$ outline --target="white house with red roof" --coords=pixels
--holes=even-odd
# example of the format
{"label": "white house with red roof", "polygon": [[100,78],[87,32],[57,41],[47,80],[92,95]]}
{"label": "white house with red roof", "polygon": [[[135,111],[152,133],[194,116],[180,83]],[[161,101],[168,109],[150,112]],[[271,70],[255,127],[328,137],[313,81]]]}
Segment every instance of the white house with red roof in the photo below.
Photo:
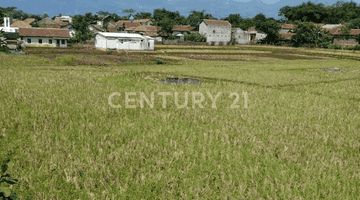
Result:
{"label": "white house with red roof", "polygon": [[219,44],[226,45],[231,39],[231,25],[228,21],[214,20],[204,19],[199,26],[199,32],[200,34],[205,36],[206,38],[206,42],[209,44],[213,43],[216,45],[221,45]]}

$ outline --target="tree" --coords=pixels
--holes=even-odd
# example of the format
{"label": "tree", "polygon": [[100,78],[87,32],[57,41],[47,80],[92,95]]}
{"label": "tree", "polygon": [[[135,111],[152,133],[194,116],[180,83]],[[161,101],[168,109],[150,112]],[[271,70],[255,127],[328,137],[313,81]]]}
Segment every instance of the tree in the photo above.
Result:
{"label": "tree", "polygon": [[319,23],[324,22],[324,19],[328,17],[327,15],[328,13],[326,9],[325,7],[324,9],[324,4],[315,4],[310,1],[309,0],[306,4],[305,2],[300,5],[292,7],[288,6],[287,6],[280,8],[278,16],[283,16],[289,20],[290,21],[294,21],[299,20],[303,21]]}
{"label": "tree", "polygon": [[279,35],[279,31],[281,28],[281,26],[274,20],[266,20],[265,22],[259,23],[257,24],[256,29],[261,31],[268,35],[263,39],[262,38],[261,43],[276,44],[280,39]]}
{"label": "tree", "polygon": [[199,11],[193,10],[192,11],[191,10],[187,19],[189,24],[194,27],[195,27],[194,31],[198,31],[199,30],[199,26],[203,19],[216,19],[215,17],[210,14],[206,13],[206,10]]}
{"label": "tree", "polygon": [[262,13],[257,14],[254,18],[253,17],[254,21],[259,22],[265,22],[267,20],[266,16]]}
{"label": "tree", "polygon": [[137,11],[135,10],[131,8],[132,9],[123,9],[122,12],[123,13],[129,14],[127,16],[127,18],[130,18],[130,15],[135,13]]}
{"label": "tree", "polygon": [[47,18],[45,17],[49,17],[49,16],[46,12],[42,15],[42,19]]}
{"label": "tree", "polygon": [[240,28],[243,30],[247,30],[249,27],[256,26],[256,24],[255,20],[250,18],[247,18],[243,20],[240,24]]}
{"label": "tree", "polygon": [[[4,37],[4,32],[2,29],[0,32],[0,52],[2,52],[9,53],[10,51],[8,47],[7,47],[5,43],[1,38],[2,37]],[[2,12],[1,9],[0,12]]]}
{"label": "tree", "polygon": [[88,25],[93,22],[96,18],[91,12],[87,12],[84,16],[82,15],[75,15],[73,18],[73,26],[76,31],[75,35],[72,40],[79,41],[85,41],[90,39],[94,37],[95,36],[93,32],[89,30]]}
{"label": "tree", "polygon": [[160,21],[165,18],[168,18],[172,20],[174,25],[177,25],[181,23],[182,19],[179,12],[178,11],[174,12],[167,10],[164,8],[162,9],[154,9],[153,16],[153,22],[155,26],[159,26]]}
{"label": "tree", "polygon": [[327,42],[330,40],[328,36],[328,32],[327,31],[323,32],[320,26],[316,28],[312,22],[306,22],[296,21],[296,26],[297,26],[295,30],[296,35],[292,35],[291,42],[293,46],[298,47],[302,44],[316,44],[316,45],[323,42]]}
{"label": "tree", "polygon": [[161,19],[161,20],[157,22],[158,23],[156,24],[162,28],[158,31],[156,32],[162,37],[163,37],[167,38],[171,36],[173,31],[172,30],[173,26],[175,25],[174,21],[170,18],[165,18]]}
{"label": "tree", "polygon": [[233,26],[231,27],[239,27],[241,23],[243,20],[241,16],[239,15],[241,14],[228,14],[230,15],[222,20],[226,20],[230,22],[229,23]]}
{"label": "tree", "polygon": [[139,12],[135,14],[134,17],[136,19],[150,19],[152,15],[152,13],[148,12]]}

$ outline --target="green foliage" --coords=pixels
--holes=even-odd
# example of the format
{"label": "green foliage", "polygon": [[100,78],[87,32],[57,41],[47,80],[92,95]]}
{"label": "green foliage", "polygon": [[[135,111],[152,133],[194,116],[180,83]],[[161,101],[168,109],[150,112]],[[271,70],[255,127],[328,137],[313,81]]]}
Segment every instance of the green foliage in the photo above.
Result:
{"label": "green foliage", "polygon": [[114,51],[111,50],[107,51],[107,53],[108,55],[114,53],[112,52]]}
{"label": "green foliage", "polygon": [[20,181],[17,180],[19,179],[15,179],[9,174],[5,174],[9,166],[13,166],[13,163],[10,162],[10,159],[5,159],[7,160],[4,160],[2,165],[1,166],[1,170],[2,174],[0,178],[0,199],[9,200],[17,200],[18,198],[16,192],[12,192],[11,187]]}
{"label": "green foliage", "polygon": [[206,37],[205,37],[202,35],[198,33],[195,33],[191,34],[186,34],[184,40],[188,41],[197,42],[206,42]]}
{"label": "green foliage", "polygon": [[241,16],[239,15],[241,14],[228,14],[230,15],[222,20],[226,20],[230,22],[228,23],[231,23],[232,27],[240,27],[242,20],[243,20]]}
{"label": "green foliage", "polygon": [[339,1],[330,7],[324,7],[323,3],[316,4],[309,1],[306,4],[305,2],[300,5],[292,7],[288,6],[282,7],[279,11],[279,16],[285,17],[288,21],[293,22],[297,20],[301,20],[302,21],[319,23],[336,24],[343,22],[347,22],[351,20],[359,17],[360,12],[360,8],[357,3],[352,1],[348,2]]}
{"label": "green foliage", "polygon": [[[8,47],[6,45],[4,41],[0,39],[0,52],[10,53],[10,51]],[[4,31],[1,30],[0,33],[0,37],[4,37]]]}
{"label": "green foliage", "polygon": [[157,61],[156,59],[156,64],[157,64],[160,65],[158,64],[163,64],[163,60],[159,59]]}
{"label": "green foliage", "polygon": [[153,13],[147,12],[139,12],[135,14],[134,17],[136,19],[147,19],[151,18],[152,14]]}
{"label": "green foliage", "polygon": [[75,35],[72,39],[72,41],[85,41],[95,37],[95,34],[91,31],[90,31],[88,27],[90,23],[97,19],[91,12],[87,12],[89,13],[85,13],[85,15],[75,15],[73,19],[73,27],[76,31]]}
{"label": "green foliage", "polygon": [[328,36],[328,32],[326,30],[325,32],[321,30],[321,27],[315,27],[314,24],[315,23],[307,22],[296,21],[295,23],[297,27],[294,32],[297,34],[291,37],[291,43],[294,47],[298,47],[303,44],[319,44],[324,42],[328,42],[331,40]]}
{"label": "green foliage", "polygon": [[264,22],[258,21],[258,22],[256,26],[256,29],[262,31],[266,34],[267,34],[266,38],[263,39],[258,42],[262,42],[260,43],[276,44],[280,39],[279,35],[278,33],[281,28],[281,26],[274,20],[268,20]]}
{"label": "green foliage", "polygon": [[199,30],[199,26],[203,19],[216,19],[215,17],[210,14],[206,13],[206,10],[199,11],[193,10],[189,13],[187,20],[188,24],[192,26],[193,27],[195,27],[194,31],[198,31]]}
{"label": "green foliage", "polygon": [[348,50],[360,50],[360,45],[357,45],[353,46],[346,46],[345,49]]}
{"label": "green foliage", "polygon": [[75,56],[71,55],[66,55],[68,56],[62,56],[56,57],[56,60],[61,63],[70,64],[79,60],[79,58]]}
{"label": "green foliage", "polygon": [[175,25],[174,21],[170,18],[164,17],[166,18],[164,18],[157,22],[157,26],[159,26],[162,28],[156,32],[158,33],[158,34],[163,37],[169,37],[171,36],[173,31],[172,30],[174,25]]}
{"label": "green foliage", "polygon": [[329,50],[330,49],[341,49],[343,48],[339,45],[334,44],[336,45],[332,44],[331,44],[327,46]]}

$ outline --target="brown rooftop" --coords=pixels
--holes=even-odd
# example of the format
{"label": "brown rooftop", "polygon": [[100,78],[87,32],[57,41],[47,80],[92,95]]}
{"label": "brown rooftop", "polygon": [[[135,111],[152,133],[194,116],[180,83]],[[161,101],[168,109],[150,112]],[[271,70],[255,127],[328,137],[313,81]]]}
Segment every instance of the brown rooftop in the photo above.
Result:
{"label": "brown rooftop", "polygon": [[284,29],[295,29],[297,26],[294,24],[281,24],[281,28]]}
{"label": "brown rooftop", "polygon": [[228,21],[214,20],[207,19],[203,19],[204,23],[210,25],[228,25],[232,26],[231,25]]}
{"label": "brown rooftop", "polygon": [[290,40],[293,35],[297,35],[294,33],[279,33],[280,37],[285,40]]}
{"label": "brown rooftop", "polygon": [[69,31],[70,30],[62,29],[43,28],[20,28],[19,31],[19,36],[31,36],[36,37],[34,36],[51,37],[55,37],[70,38]]}
{"label": "brown rooftop", "polygon": [[188,25],[186,26],[178,25],[174,25],[172,30],[175,31],[185,31],[189,32],[194,29],[196,28],[194,27],[192,27]]}
{"label": "brown rooftop", "polygon": [[23,21],[18,20],[14,22],[11,24],[11,27],[28,28],[31,28],[32,26],[27,23]]}
{"label": "brown rooftop", "polygon": [[120,20],[114,24],[117,25],[115,26],[122,27],[123,23],[125,23],[125,28],[127,29],[131,27],[136,27],[141,26],[141,24],[136,22],[133,22],[124,20]]}
{"label": "brown rooftop", "polygon": [[35,21],[37,20],[34,18],[28,18],[24,20],[24,22],[30,24],[34,22]]}
{"label": "brown rooftop", "polygon": [[145,23],[149,21],[151,21],[151,19],[136,19],[132,22],[139,23]]}

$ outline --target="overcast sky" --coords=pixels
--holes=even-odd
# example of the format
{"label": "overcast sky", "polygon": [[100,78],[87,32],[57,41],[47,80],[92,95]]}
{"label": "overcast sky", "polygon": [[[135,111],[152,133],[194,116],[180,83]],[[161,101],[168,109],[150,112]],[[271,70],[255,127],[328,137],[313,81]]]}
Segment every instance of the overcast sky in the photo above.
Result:
{"label": "overcast sky", "polygon": [[[132,8],[138,12],[149,12],[153,13],[153,10],[158,8],[162,9],[163,8],[173,11],[179,11],[181,15],[187,17],[190,11],[193,10],[201,11],[205,9],[209,13],[218,18],[225,17],[231,14],[240,13],[241,16],[245,18],[251,18],[260,12],[264,13],[267,17],[272,17],[276,19],[281,19],[278,15],[279,9],[285,6],[295,6],[308,1],[294,0],[100,0],[102,1],[96,0],[13,0],[9,1],[3,1],[0,5],[2,7],[7,7],[14,6],[25,12],[33,14],[43,14],[46,12],[51,17],[60,13],[64,15],[70,15],[83,14],[86,12],[91,12],[95,14],[98,11],[107,11],[111,13],[116,13],[121,16],[126,15],[120,11],[123,9],[128,9]],[[322,3],[325,5],[331,5],[337,2],[337,0],[312,0],[315,4]],[[360,0],[353,0],[353,2],[360,3]],[[347,3],[349,0],[345,0]]]}

